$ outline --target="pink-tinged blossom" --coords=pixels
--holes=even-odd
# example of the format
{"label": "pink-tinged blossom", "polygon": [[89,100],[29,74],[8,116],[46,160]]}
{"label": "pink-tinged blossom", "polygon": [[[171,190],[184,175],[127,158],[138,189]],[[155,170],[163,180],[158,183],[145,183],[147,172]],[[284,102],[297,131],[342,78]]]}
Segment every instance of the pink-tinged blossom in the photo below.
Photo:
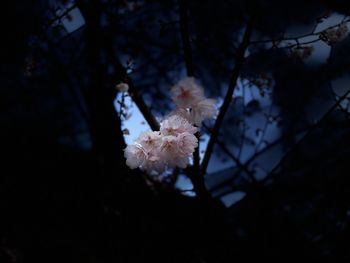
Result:
{"label": "pink-tinged blossom", "polygon": [[126,83],[120,83],[116,85],[116,89],[121,92],[127,92],[129,89],[129,85]]}
{"label": "pink-tinged blossom", "polygon": [[173,100],[177,106],[176,110],[174,111],[172,115],[178,115],[184,118],[194,125],[200,127],[204,119],[208,118],[212,118],[216,115],[215,100],[205,98],[203,90],[195,81],[194,77],[187,77],[174,86],[171,91]]}
{"label": "pink-tinged blossom", "polygon": [[161,161],[157,155],[157,149],[160,145],[161,141],[160,132],[143,132],[139,137],[133,145],[128,145],[124,152],[124,154],[127,160],[126,162],[128,166],[132,169],[139,167],[140,169],[145,170],[150,173],[154,170],[158,172],[164,171],[165,165]]}
{"label": "pink-tinged blossom", "polygon": [[150,174],[155,173],[159,174],[163,172],[166,168],[166,164],[158,155],[158,148],[149,148],[148,151],[139,143],[135,142],[135,143],[127,146],[124,153],[126,159],[126,164],[132,169],[139,168],[144,171]]}
{"label": "pink-tinged blossom", "polygon": [[199,102],[192,108],[187,109],[181,108],[177,108],[170,113],[169,116],[178,116],[183,118],[187,120],[191,125],[195,125],[198,127],[200,127],[202,123],[205,119],[209,119],[215,117],[217,110],[215,106],[215,100],[213,99],[203,99],[203,100]]}
{"label": "pink-tinged blossom", "polygon": [[192,77],[186,77],[178,82],[176,85],[171,88],[172,98],[174,102],[178,107],[183,108],[190,108],[198,102],[204,98],[204,93],[203,88],[196,83],[194,78]]}
{"label": "pink-tinged blossom", "polygon": [[146,132],[142,133],[137,140],[133,144],[128,146],[125,150],[126,163],[132,169],[138,168],[150,174],[159,174],[165,171],[167,167],[176,168],[174,167],[185,168],[189,163],[189,161],[198,145],[198,140],[195,134],[205,118],[212,118],[216,113],[215,104],[214,100],[205,98],[203,90],[195,81],[191,76],[182,80],[172,88],[173,99],[178,107],[164,119],[160,125],[160,131]]}
{"label": "pink-tinged blossom", "polygon": [[167,118],[169,118],[173,116],[178,116],[182,118],[187,120],[192,126],[193,124],[191,120],[191,118],[190,109],[188,108],[177,108],[179,107],[175,108],[172,112],[170,112]]}
{"label": "pink-tinged blossom", "polygon": [[213,99],[204,99],[200,101],[195,105],[195,106],[191,108],[190,113],[189,112],[190,117],[189,119],[191,123],[195,124],[196,126],[200,127],[204,119],[206,119],[213,118],[216,114],[215,100]]}
{"label": "pink-tinged blossom", "polygon": [[162,143],[160,149],[160,155],[163,160],[168,164],[168,166],[173,168],[177,166],[177,167],[184,168],[186,167],[189,161],[189,156],[186,156],[180,151],[179,146],[179,137],[170,135],[162,137]]}
{"label": "pink-tinged blossom", "polygon": [[342,40],[348,35],[348,29],[346,23],[342,23],[337,27],[330,28],[324,31],[320,34],[320,39],[328,43],[329,44],[333,44]]}
{"label": "pink-tinged blossom", "polygon": [[126,159],[126,163],[131,169],[135,169],[141,166],[146,160],[148,156],[147,152],[146,151],[140,144],[134,143],[135,144],[128,145],[124,151],[124,155]]}
{"label": "pink-tinged blossom", "polygon": [[154,150],[161,145],[161,137],[160,132],[156,131],[153,132],[143,132],[136,141],[140,144],[149,152],[153,151]]}
{"label": "pink-tinged blossom", "polygon": [[192,125],[184,118],[178,115],[171,115],[161,123],[160,131],[162,135],[173,135],[175,136],[180,134],[184,132],[187,132],[192,134],[196,133],[198,129]]}
{"label": "pink-tinged blossom", "polygon": [[177,157],[173,159],[172,159],[170,163],[168,165],[171,167],[178,167],[183,169],[186,168],[189,163],[189,157]]}
{"label": "pink-tinged blossom", "polygon": [[162,137],[162,142],[160,148],[160,153],[165,160],[169,160],[169,159],[173,158],[178,155],[177,138],[177,136],[169,135]]}
{"label": "pink-tinged blossom", "polygon": [[181,156],[191,156],[194,152],[196,147],[197,149],[198,145],[198,139],[194,135],[187,132],[181,133],[183,134],[178,135],[178,145],[177,145]]}
{"label": "pink-tinged blossom", "polygon": [[154,155],[159,153],[155,152],[150,152],[147,159],[146,160],[140,167],[141,170],[145,171],[149,174],[156,173],[156,174],[160,174],[165,171],[166,167],[166,163],[157,155]]}

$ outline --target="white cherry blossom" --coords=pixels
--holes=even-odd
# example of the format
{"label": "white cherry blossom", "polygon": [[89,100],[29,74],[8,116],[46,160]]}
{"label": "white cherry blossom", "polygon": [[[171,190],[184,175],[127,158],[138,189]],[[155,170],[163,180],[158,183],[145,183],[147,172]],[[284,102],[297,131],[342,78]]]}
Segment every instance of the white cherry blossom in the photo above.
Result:
{"label": "white cherry blossom", "polygon": [[149,174],[156,173],[156,174],[160,174],[165,171],[166,167],[166,163],[157,155],[154,154],[156,153],[150,153],[145,161],[140,167],[140,169],[145,171]]}
{"label": "white cherry blossom", "polygon": [[192,134],[196,133],[198,129],[191,124],[190,125],[189,121],[182,117],[178,115],[171,115],[161,123],[160,130],[161,134],[164,135],[178,135],[184,132],[192,133]]}
{"label": "white cherry blossom", "polygon": [[178,146],[179,146],[179,137],[171,135],[167,135],[169,136],[164,136],[162,139],[162,144],[160,148],[160,153],[161,157],[168,165],[168,166],[173,168],[177,166],[181,168],[185,168],[187,165],[189,161],[189,157],[183,154],[180,150]]}
{"label": "white cherry blossom", "polygon": [[149,152],[157,148],[161,143],[161,136],[159,131],[155,131],[153,132],[143,132],[136,141],[140,144]]}
{"label": "white cherry blossom", "polygon": [[132,169],[134,169],[140,167],[146,160],[148,156],[147,152],[145,150],[140,144],[134,143],[135,144],[128,145],[124,151],[124,155],[126,159],[126,164]]}
{"label": "white cherry blossom", "polygon": [[196,147],[197,149],[198,145],[198,139],[192,134],[187,132],[181,133],[183,134],[178,135],[178,141],[177,145],[179,150],[180,155],[185,156],[191,156],[194,152]]}
{"label": "white cherry blossom", "polygon": [[203,89],[195,81],[194,77],[187,77],[174,86],[171,91],[173,100],[178,107],[164,119],[160,125],[160,131],[146,132],[140,134],[133,144],[127,146],[124,153],[126,160],[126,164],[132,169],[139,168],[149,174],[160,174],[170,167],[173,168],[177,167],[184,168],[189,164],[189,161],[198,146],[198,140],[195,134],[205,118],[211,118],[216,114],[215,104],[215,100],[205,98]]}

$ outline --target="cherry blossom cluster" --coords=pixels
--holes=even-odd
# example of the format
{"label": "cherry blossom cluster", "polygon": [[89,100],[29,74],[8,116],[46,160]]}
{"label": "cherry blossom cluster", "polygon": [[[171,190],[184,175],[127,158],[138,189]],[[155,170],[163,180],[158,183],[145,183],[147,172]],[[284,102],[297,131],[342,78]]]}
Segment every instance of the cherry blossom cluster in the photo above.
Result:
{"label": "cherry blossom cluster", "polygon": [[328,43],[329,44],[333,44],[342,40],[346,37],[348,33],[348,29],[346,24],[345,23],[341,23],[339,26],[332,28],[326,30],[320,34],[320,39]]}
{"label": "cherry blossom cluster", "polygon": [[204,96],[204,92],[203,88],[196,83],[194,77],[187,77],[178,82],[171,90],[173,100],[177,107],[173,113],[181,116],[186,119],[191,123],[199,127],[200,127],[203,120],[207,118],[212,118],[216,112],[215,103],[215,99],[209,99]]}
{"label": "cherry blossom cluster", "polygon": [[214,100],[206,98],[202,87],[198,85],[193,77],[187,77],[175,85],[171,90],[173,100],[176,105],[176,109],[167,116],[160,124],[160,131],[156,131],[144,132],[137,138],[133,144],[127,146],[124,152],[126,163],[131,169],[139,168],[150,174],[160,174],[168,168],[174,168],[176,167],[183,168],[187,167],[196,147],[198,147],[198,140],[195,134],[205,118],[212,118],[216,112]]}
{"label": "cherry blossom cluster", "polygon": [[290,49],[288,53],[289,56],[295,58],[304,59],[309,57],[312,53],[314,49],[314,47],[310,45],[307,45],[303,46],[296,46]]}

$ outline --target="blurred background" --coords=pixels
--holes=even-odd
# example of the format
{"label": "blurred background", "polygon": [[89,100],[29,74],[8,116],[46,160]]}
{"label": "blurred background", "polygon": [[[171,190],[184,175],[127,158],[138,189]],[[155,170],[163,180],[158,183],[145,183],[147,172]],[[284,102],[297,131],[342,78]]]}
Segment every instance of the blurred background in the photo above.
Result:
{"label": "blurred background", "polygon": [[[305,259],[314,262],[350,262],[350,180],[349,176],[350,144],[350,10],[345,1],[207,0],[124,1],[90,0],[44,0],[38,1],[6,1],[3,5],[3,38],[1,42],[1,131],[2,167],[0,179],[0,262],[238,262],[249,262],[254,259],[287,262]],[[130,170],[125,163],[123,149],[145,131],[154,128],[149,121],[150,113],[159,121],[174,108],[170,95],[170,88],[187,75],[193,75],[204,88],[207,97],[214,98],[219,111],[226,96],[234,70],[238,73],[231,102],[220,129],[203,181],[208,198],[202,200],[193,189],[193,178],[184,171],[170,171],[160,176],[149,176],[138,170]],[[201,129],[200,158],[202,162],[216,119],[206,121]],[[130,87],[130,94],[116,90],[116,85],[126,82]],[[241,44],[247,28],[251,29],[249,40],[243,48]]]}

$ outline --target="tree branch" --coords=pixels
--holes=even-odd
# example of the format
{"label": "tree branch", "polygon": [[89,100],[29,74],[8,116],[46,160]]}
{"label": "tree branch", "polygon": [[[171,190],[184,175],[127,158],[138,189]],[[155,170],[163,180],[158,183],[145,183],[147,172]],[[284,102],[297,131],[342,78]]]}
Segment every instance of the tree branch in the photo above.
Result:
{"label": "tree branch", "polygon": [[128,84],[129,86],[129,93],[132,98],[134,102],[137,106],[147,122],[153,131],[157,131],[161,128],[158,122],[143,99],[140,95],[137,89],[134,85],[132,80],[127,74],[125,67],[123,67],[113,49],[113,44],[111,39],[108,39],[104,42],[108,43],[106,45],[106,50],[108,54],[108,56],[112,61],[114,66],[115,66],[119,76],[118,75],[119,80],[124,82]]}
{"label": "tree branch", "polygon": [[231,103],[232,97],[241,68],[243,64],[245,51],[249,44],[249,40],[252,33],[252,27],[250,23],[248,23],[246,30],[244,34],[243,39],[237,51],[236,58],[236,62],[232,72],[231,78],[227,92],[223,103],[220,109],[220,111],[215,123],[204,157],[202,164],[201,171],[203,176],[206,172],[213,149],[218,137],[220,128],[223,122],[226,113]]}
{"label": "tree branch", "polygon": [[[184,54],[185,64],[186,66],[187,76],[194,76],[194,70],[190,40],[188,26],[187,4],[185,0],[179,0],[180,24],[180,29]],[[200,133],[198,132],[195,134],[198,140],[198,146],[195,150],[193,157],[193,166],[188,170],[189,174],[189,178],[191,179],[194,189],[197,195],[207,195],[206,186],[205,188],[204,178],[201,174],[200,169]]]}
{"label": "tree branch", "polygon": [[[247,164],[242,164],[240,160],[229,150],[225,143],[218,139],[217,142],[217,143],[220,147],[225,153],[226,155],[230,157],[235,164],[239,167],[240,171],[242,171],[246,172],[248,176],[251,180],[252,182],[256,182],[256,180],[252,171],[250,171],[246,165]],[[211,130],[205,125],[203,125],[206,130],[211,133]]]}
{"label": "tree branch", "polygon": [[192,56],[190,41],[188,28],[188,24],[187,9],[186,0],[179,0],[180,21],[180,27],[182,42],[183,48],[186,67],[188,77],[189,76],[193,76],[194,74],[194,70]]}
{"label": "tree branch", "polygon": [[296,149],[308,138],[317,127],[329,117],[332,113],[341,103],[344,100],[349,97],[350,92],[350,88],[346,93],[342,95],[332,107],[325,113],[321,119],[320,119],[310,127],[306,133],[281,159],[277,164],[263,180],[261,180],[261,183],[265,183],[273,177],[280,166],[295,150]]}
{"label": "tree branch", "polygon": [[143,115],[147,122],[150,126],[153,131],[157,131],[160,129],[160,125],[159,124],[155,117],[148,107],[143,99],[140,95],[137,90],[134,86],[132,81],[128,76],[127,78],[127,82],[129,85],[129,93],[135,103]]}
{"label": "tree branch", "polygon": [[[271,39],[261,40],[252,41],[248,44],[251,45],[257,44],[272,43],[277,43],[276,47],[280,42],[285,41],[294,41],[297,43],[285,46],[281,47],[283,48],[291,48],[295,46],[298,46],[310,44],[320,41],[322,39],[318,38],[313,40],[305,41],[307,42],[302,42],[299,40],[307,37],[316,36],[320,37],[319,36],[328,30],[338,27],[342,24],[350,22],[350,21],[349,17],[348,19],[344,19],[339,23],[328,27],[318,32],[314,32],[316,28],[315,26],[312,32],[293,37]],[[318,25],[317,23],[316,26]]]}

